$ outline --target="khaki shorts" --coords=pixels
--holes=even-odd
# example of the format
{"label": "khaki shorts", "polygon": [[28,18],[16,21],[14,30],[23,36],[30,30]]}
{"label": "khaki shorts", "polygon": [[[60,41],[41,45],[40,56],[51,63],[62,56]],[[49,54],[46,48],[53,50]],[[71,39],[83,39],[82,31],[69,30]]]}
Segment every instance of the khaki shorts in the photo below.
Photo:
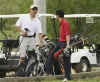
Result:
{"label": "khaki shorts", "polygon": [[19,51],[20,57],[25,57],[27,55],[26,51],[27,49],[31,49],[35,48],[35,47],[34,43],[35,45],[35,39],[32,37],[20,37],[20,46]]}

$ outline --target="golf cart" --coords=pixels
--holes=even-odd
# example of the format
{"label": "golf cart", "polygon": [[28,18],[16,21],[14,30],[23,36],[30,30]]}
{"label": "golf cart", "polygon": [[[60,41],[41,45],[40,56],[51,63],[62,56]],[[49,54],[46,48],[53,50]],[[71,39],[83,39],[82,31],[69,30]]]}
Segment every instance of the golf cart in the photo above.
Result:
{"label": "golf cart", "polygon": [[16,65],[18,64],[19,57],[17,56],[12,56],[11,52],[12,54],[12,49],[15,48],[17,48],[19,44],[19,41],[17,40],[8,39],[7,35],[6,34],[3,30],[4,25],[5,23],[1,17],[0,25],[0,29],[1,33],[5,36],[6,39],[4,40],[0,40],[0,44],[1,42],[2,44],[0,47],[0,77],[4,77],[6,73],[7,72],[12,71],[16,69]]}

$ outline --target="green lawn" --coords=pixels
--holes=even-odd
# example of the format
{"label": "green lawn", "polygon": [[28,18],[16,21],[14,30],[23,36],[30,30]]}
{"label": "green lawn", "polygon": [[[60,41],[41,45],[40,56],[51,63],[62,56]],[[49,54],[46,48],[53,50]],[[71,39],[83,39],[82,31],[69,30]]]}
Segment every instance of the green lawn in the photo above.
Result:
{"label": "green lawn", "polygon": [[[71,82],[100,82],[100,77],[96,78],[95,78],[83,80],[78,80],[68,81]],[[56,80],[54,81],[40,81],[43,82],[64,82],[61,80]]]}

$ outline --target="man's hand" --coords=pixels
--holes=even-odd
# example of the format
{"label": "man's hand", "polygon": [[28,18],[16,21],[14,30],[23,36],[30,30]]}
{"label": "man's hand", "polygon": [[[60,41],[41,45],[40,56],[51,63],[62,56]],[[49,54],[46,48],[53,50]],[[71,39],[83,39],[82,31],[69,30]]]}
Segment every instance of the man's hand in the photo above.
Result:
{"label": "man's hand", "polygon": [[70,45],[67,45],[66,48],[70,48]]}
{"label": "man's hand", "polygon": [[40,47],[41,49],[43,45],[41,41],[40,43]]}
{"label": "man's hand", "polygon": [[27,32],[24,32],[20,35],[24,36],[27,36]]}
{"label": "man's hand", "polygon": [[19,27],[16,27],[16,30],[21,33],[21,36],[27,36],[27,32],[23,32],[25,31],[23,30]]}
{"label": "man's hand", "polygon": [[39,34],[40,42],[40,48],[43,47],[43,41],[42,43],[43,38],[43,34],[41,33]]}

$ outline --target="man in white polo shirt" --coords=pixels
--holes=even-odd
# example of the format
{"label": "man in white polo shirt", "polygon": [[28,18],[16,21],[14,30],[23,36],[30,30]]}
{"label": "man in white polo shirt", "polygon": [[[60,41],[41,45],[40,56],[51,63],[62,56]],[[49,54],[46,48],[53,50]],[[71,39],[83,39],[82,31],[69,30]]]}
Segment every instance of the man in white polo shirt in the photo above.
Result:
{"label": "man in white polo shirt", "polygon": [[29,48],[33,48],[34,44],[34,37],[32,37],[36,34],[34,33],[38,33],[40,36],[40,48],[42,45],[42,30],[40,21],[36,16],[36,15],[38,11],[38,7],[36,5],[32,5],[30,9],[30,13],[23,16],[19,18],[17,22],[16,23],[16,29],[19,33],[20,32],[21,35],[20,42],[21,43],[19,52],[20,54],[20,58],[21,62],[19,63],[23,63],[24,61],[24,59],[27,54],[26,55],[27,46]]}

